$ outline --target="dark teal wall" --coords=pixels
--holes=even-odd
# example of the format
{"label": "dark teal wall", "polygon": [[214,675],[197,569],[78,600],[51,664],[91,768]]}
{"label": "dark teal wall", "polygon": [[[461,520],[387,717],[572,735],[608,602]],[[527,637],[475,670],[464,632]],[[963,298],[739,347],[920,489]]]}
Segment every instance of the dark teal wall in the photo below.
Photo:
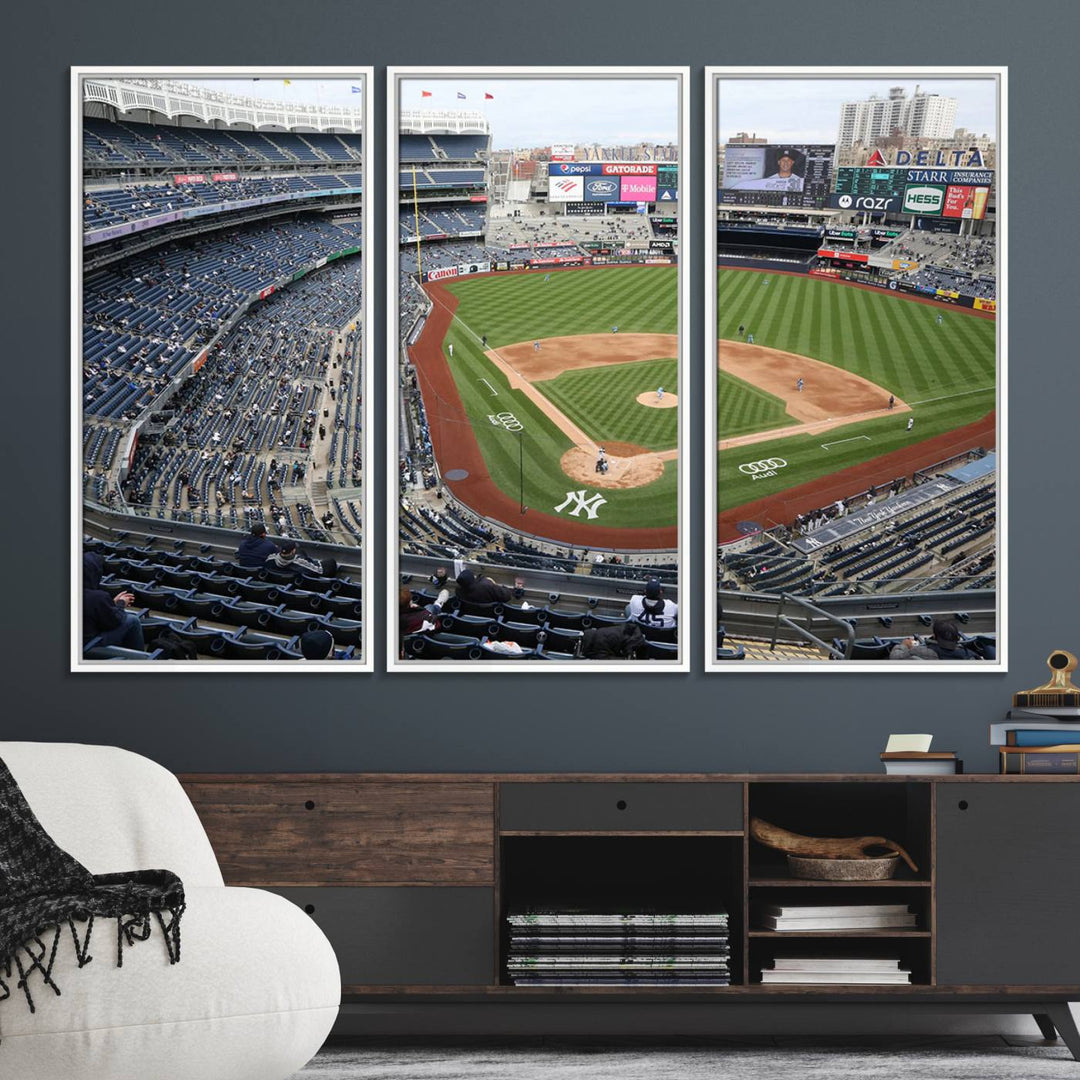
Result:
{"label": "dark teal wall", "polygon": [[[751,3],[554,0],[540,4],[295,2],[146,4],[120,0],[88,5],[20,3],[5,18],[10,57],[4,69],[4,363],[7,383],[0,432],[5,503],[3,594],[4,714],[0,737],[114,743],[148,754],[176,770],[872,770],[887,732],[934,731],[939,746],[959,749],[971,771],[995,770],[986,727],[1007,708],[1011,690],[1044,681],[1044,658],[1054,646],[1080,651],[1076,565],[1079,355],[1076,334],[1076,203],[1080,164],[1075,127],[1077,6],[1062,0],[1015,6],[1000,0],[877,4],[847,0]],[[375,65],[377,146],[385,139],[385,65],[691,65],[694,198],[687,228],[697,239],[691,269],[692,402],[703,400],[703,238],[708,227],[702,198],[704,65],[1009,64],[1010,161],[1008,442],[1011,673],[978,676],[922,673],[703,676],[701,604],[696,607],[692,654],[699,672],[685,676],[479,676],[68,675],[68,298],[69,64],[89,65]],[[699,456],[692,465],[693,527],[687,564],[702,595],[703,468]],[[373,304],[379,398],[384,391],[385,281],[382,274]],[[383,170],[376,168],[376,231],[369,252],[384,240]],[[692,415],[692,445],[702,444],[701,406]],[[385,475],[380,424],[374,475]]]}

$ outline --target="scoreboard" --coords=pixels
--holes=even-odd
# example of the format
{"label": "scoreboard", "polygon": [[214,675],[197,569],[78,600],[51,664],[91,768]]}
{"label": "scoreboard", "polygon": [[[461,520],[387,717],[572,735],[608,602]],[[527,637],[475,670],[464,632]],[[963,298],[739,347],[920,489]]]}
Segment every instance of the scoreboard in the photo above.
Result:
{"label": "scoreboard", "polygon": [[778,157],[786,148],[778,146],[734,146],[729,143],[725,150],[724,176],[721,181],[719,200],[721,205],[745,205],[816,209],[824,209],[831,189],[831,175],[835,147],[831,145],[793,145],[787,156],[796,155],[796,174],[802,181],[791,189],[781,189],[782,181],[775,179]]}
{"label": "scoreboard", "polygon": [[904,176],[907,170],[842,167],[837,170],[836,193],[857,196],[884,197],[901,197],[906,183]]}

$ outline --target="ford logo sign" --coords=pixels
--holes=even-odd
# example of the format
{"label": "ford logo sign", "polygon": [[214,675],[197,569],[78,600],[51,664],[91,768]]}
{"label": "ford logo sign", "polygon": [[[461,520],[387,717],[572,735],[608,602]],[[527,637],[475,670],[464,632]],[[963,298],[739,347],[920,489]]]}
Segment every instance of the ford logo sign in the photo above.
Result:
{"label": "ford logo sign", "polygon": [[616,182],[608,180],[596,180],[588,182],[587,186],[590,193],[607,195],[613,194],[617,191],[619,186]]}

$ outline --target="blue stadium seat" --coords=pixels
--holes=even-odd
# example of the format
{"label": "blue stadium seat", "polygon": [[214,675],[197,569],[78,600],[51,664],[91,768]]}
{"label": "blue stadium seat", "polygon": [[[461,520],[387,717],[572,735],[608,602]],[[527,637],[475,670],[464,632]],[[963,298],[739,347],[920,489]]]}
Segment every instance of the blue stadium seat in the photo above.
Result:
{"label": "blue stadium seat", "polygon": [[587,617],[585,613],[579,612],[561,611],[548,607],[545,611],[545,621],[549,627],[561,629],[580,631],[588,627],[585,621]]}
{"label": "blue stadium seat", "polygon": [[359,647],[362,643],[362,633],[363,625],[362,621],[356,620],[343,619],[336,617],[323,617],[316,628],[328,630],[333,637],[336,645],[341,646],[354,646]]}
{"label": "blue stadium seat", "polygon": [[211,653],[223,659],[246,660],[265,660],[289,658],[285,655],[287,651],[286,643],[260,635],[252,634],[246,628],[234,636],[224,635],[211,644]]}
{"label": "blue stadium seat", "polygon": [[740,644],[733,648],[717,648],[717,660],[744,660],[746,656],[744,645]]}
{"label": "blue stadium seat", "polygon": [[661,643],[678,643],[678,627],[656,627],[640,621],[639,625],[646,640]]}
{"label": "blue stadium seat", "polygon": [[500,628],[499,621],[486,616],[444,612],[439,617],[440,628],[451,633],[478,636],[498,636]]}
{"label": "blue stadium seat", "polygon": [[507,603],[503,605],[502,616],[504,620],[520,624],[532,624],[539,625],[545,621],[545,609],[534,607],[525,608],[519,605]]}
{"label": "blue stadium seat", "polygon": [[644,650],[644,657],[653,660],[678,660],[678,645],[670,643],[646,639]]}
{"label": "blue stadium seat", "polygon": [[548,626],[547,631],[547,639],[545,643],[545,653],[550,649],[560,652],[565,652],[576,655],[583,635],[583,631]]}
{"label": "blue stadium seat", "polygon": [[545,640],[546,636],[544,629],[539,626],[522,623],[502,622],[497,627],[497,637],[501,640],[515,641],[524,648],[535,648]]}
{"label": "blue stadium seat", "polygon": [[419,634],[409,635],[404,639],[405,653],[407,657],[426,660],[456,659],[460,660],[480,658],[482,654],[479,639],[455,634],[437,633],[435,634]]}

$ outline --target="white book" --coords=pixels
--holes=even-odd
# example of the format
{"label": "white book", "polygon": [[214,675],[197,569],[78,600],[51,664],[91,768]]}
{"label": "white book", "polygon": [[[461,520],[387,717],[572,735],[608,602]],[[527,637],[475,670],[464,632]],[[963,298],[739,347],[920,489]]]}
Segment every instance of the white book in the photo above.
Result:
{"label": "white book", "polygon": [[795,918],[841,917],[871,915],[907,915],[911,911],[908,904],[894,903],[896,904],[869,904],[865,905],[849,904],[816,905],[768,904],[761,907],[762,912],[771,916]]}
{"label": "white book", "polygon": [[851,972],[894,972],[900,969],[900,960],[895,958],[848,957],[778,957],[774,959],[772,969],[765,969],[780,972],[828,972],[832,971]]}
{"label": "white book", "polygon": [[942,759],[938,760],[889,760],[884,763],[887,775],[951,775],[957,773],[957,766],[956,759]]}
{"label": "white book", "polygon": [[903,970],[891,972],[778,972],[762,970],[762,984],[864,984],[868,985],[887,984],[908,984],[911,980],[909,971]]}
{"label": "white book", "polygon": [[838,917],[795,918],[767,916],[762,916],[762,923],[765,928],[780,931],[800,931],[893,928],[915,928],[916,918],[914,914],[898,915],[873,915]]}

